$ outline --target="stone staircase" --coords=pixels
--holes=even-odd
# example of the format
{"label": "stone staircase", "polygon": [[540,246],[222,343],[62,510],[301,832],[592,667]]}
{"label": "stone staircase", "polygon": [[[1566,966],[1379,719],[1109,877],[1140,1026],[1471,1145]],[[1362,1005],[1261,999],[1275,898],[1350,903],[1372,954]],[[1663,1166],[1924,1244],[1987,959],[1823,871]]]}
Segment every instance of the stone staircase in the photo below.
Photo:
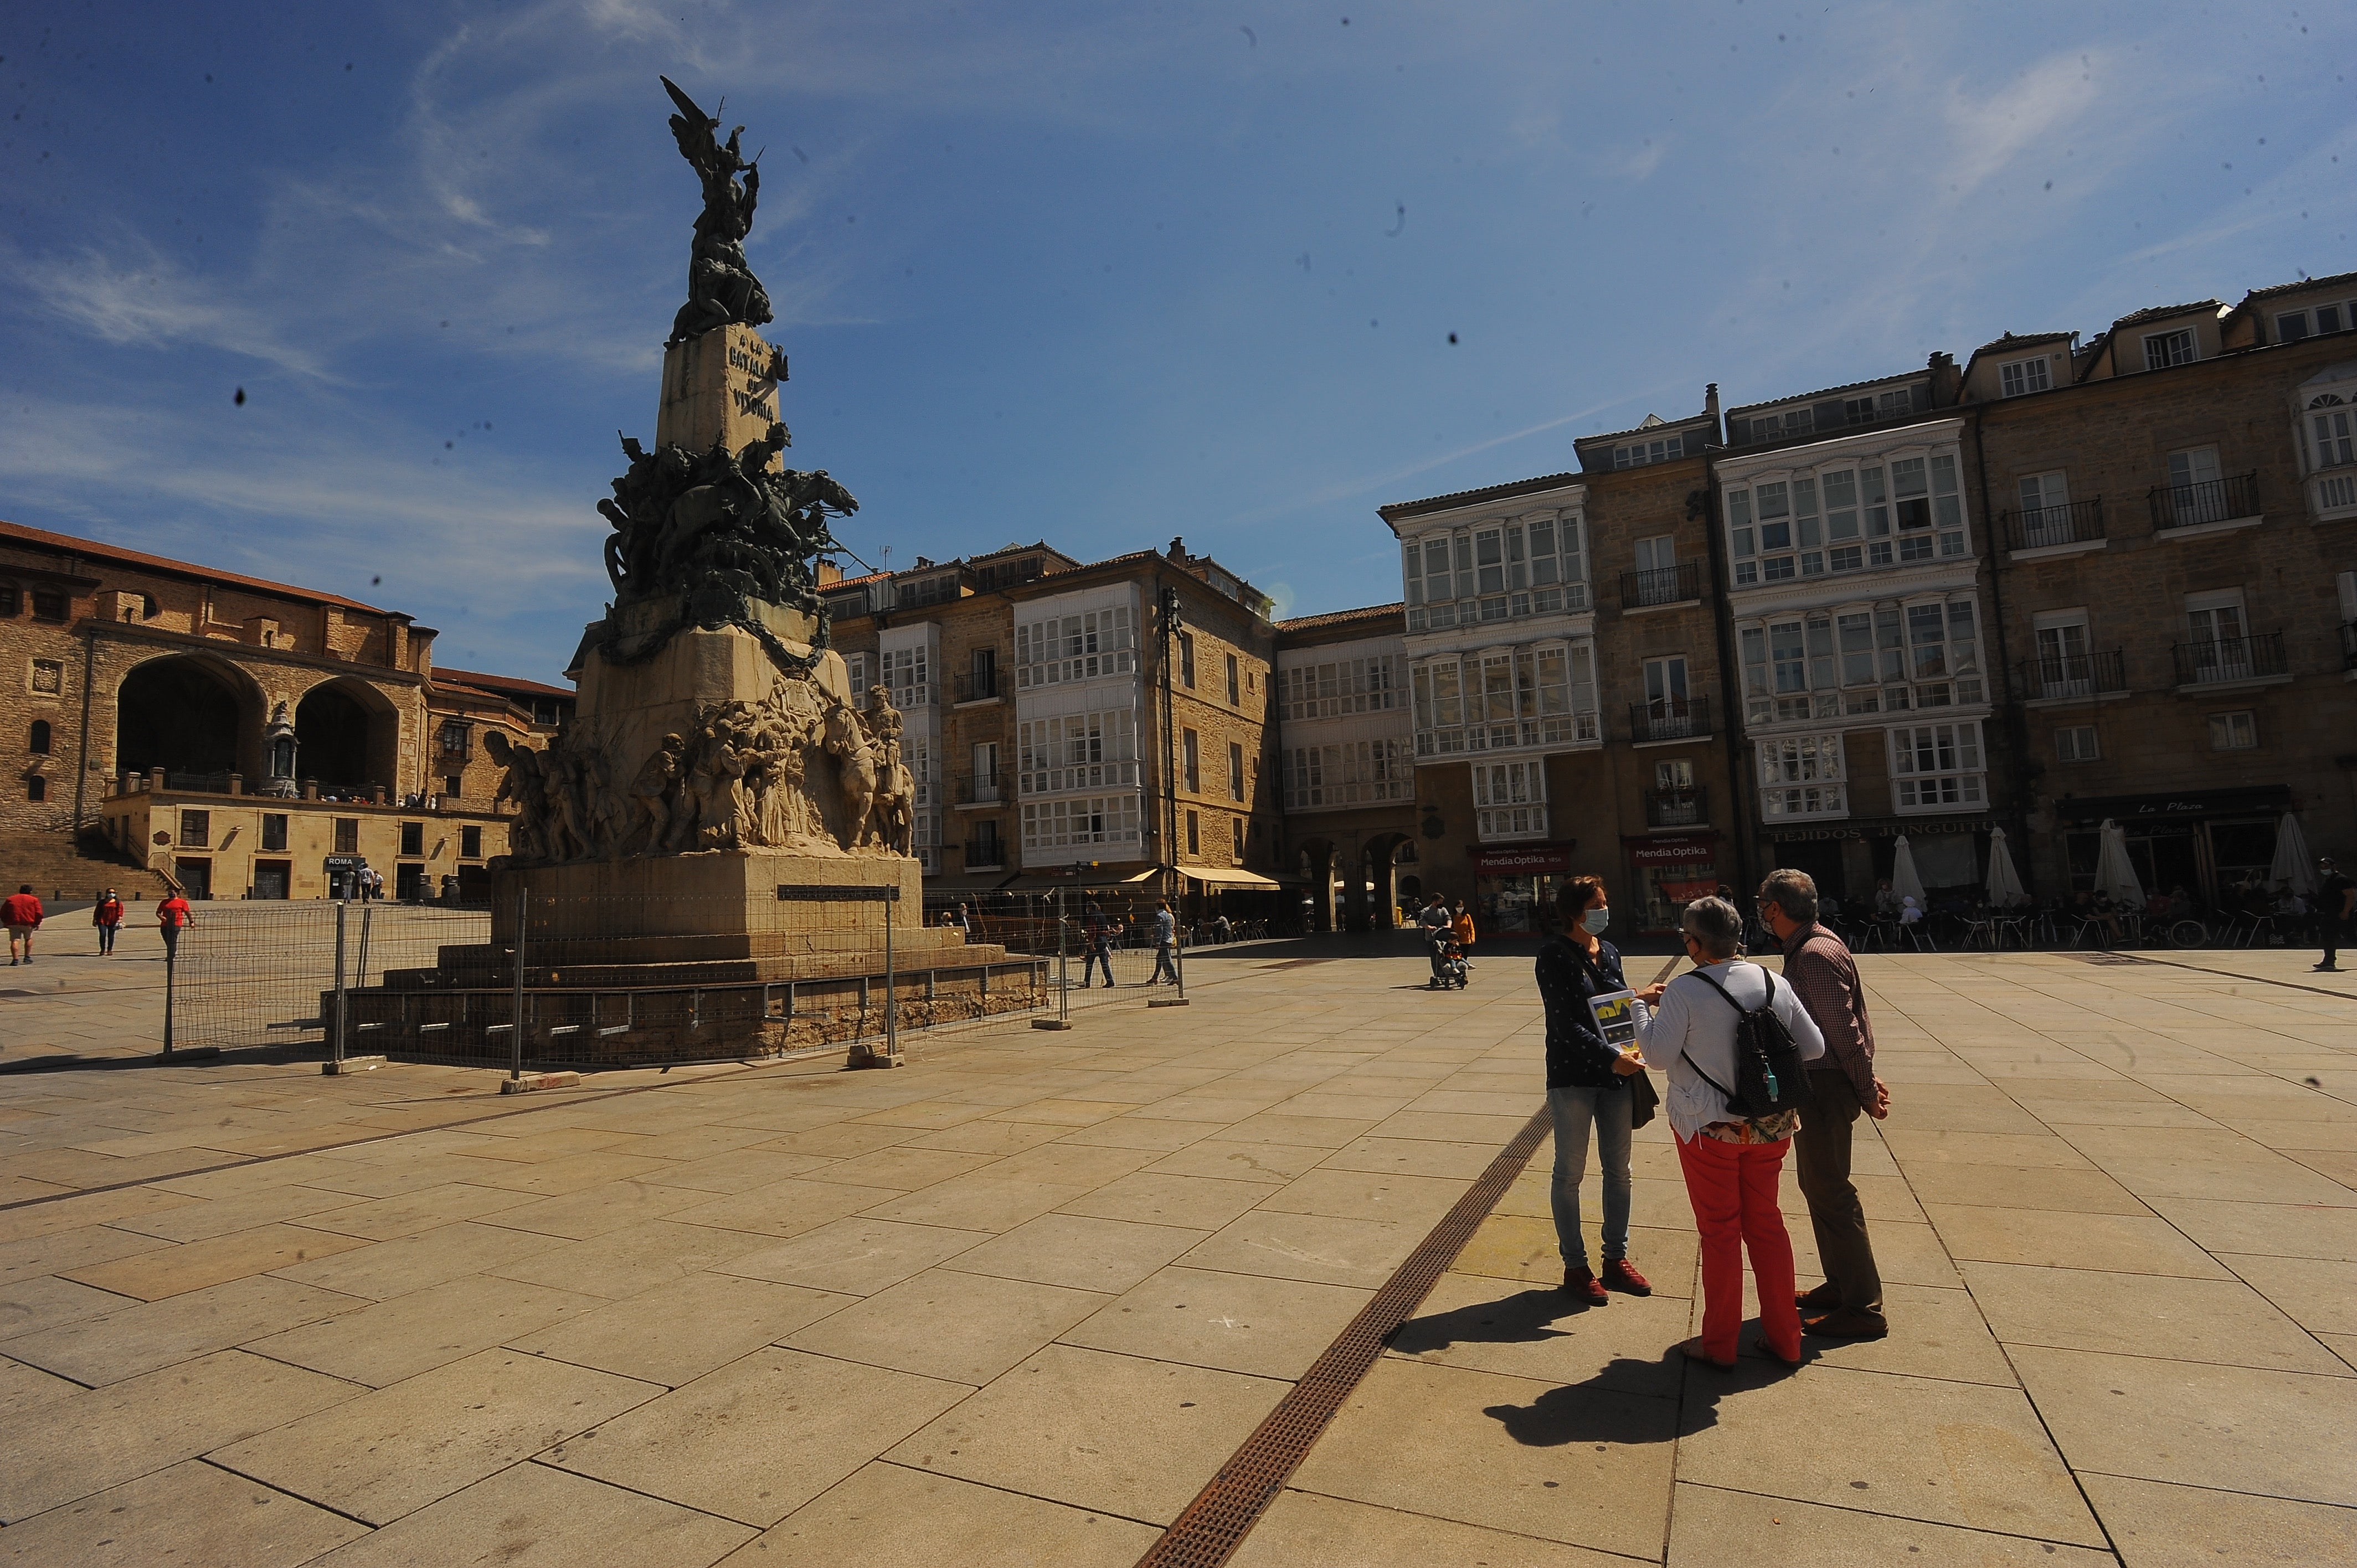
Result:
{"label": "stone staircase", "polygon": [[10,833],[0,837],[0,889],[9,892],[28,882],[45,903],[92,903],[103,889],[112,886],[127,904],[138,899],[151,902],[165,897],[172,885],[167,877],[135,863],[92,832],[75,838],[61,833]]}

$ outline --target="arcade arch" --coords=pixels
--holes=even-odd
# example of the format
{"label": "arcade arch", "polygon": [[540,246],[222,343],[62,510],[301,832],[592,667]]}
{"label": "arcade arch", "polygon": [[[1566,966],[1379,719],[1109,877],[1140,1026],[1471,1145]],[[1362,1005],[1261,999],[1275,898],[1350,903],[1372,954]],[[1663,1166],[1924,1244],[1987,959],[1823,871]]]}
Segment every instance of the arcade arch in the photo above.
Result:
{"label": "arcade arch", "polygon": [[316,781],[323,791],[365,794],[377,785],[393,789],[398,775],[399,713],[385,696],[365,682],[339,677],[313,687],[303,695],[294,713],[298,776]]}
{"label": "arcade arch", "polygon": [[203,654],[179,654],[145,660],[127,671],[116,691],[116,769],[153,776],[214,777],[240,770],[252,777],[258,768],[264,697],[257,682],[229,661]]}

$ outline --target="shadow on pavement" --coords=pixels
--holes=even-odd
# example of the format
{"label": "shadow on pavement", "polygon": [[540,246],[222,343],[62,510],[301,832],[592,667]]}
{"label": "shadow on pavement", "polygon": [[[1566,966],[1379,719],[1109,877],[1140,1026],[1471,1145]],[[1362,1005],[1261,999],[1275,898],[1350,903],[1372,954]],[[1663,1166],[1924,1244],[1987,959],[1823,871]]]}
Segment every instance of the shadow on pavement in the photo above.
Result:
{"label": "shadow on pavement", "polygon": [[1554,1326],[1556,1319],[1573,1312],[1563,1292],[1552,1289],[1531,1289],[1491,1302],[1471,1304],[1453,1310],[1409,1319],[1394,1331],[1389,1342],[1392,1348],[1408,1354],[1424,1354],[1467,1343],[1514,1344],[1537,1343],[1570,1336]]}

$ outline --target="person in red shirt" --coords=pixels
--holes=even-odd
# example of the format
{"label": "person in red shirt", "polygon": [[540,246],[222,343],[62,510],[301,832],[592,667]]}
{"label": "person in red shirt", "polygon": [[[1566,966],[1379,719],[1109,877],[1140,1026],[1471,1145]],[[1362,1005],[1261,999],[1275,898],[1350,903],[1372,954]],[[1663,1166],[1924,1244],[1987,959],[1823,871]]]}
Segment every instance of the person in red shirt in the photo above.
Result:
{"label": "person in red shirt", "polygon": [[157,905],[159,929],[166,946],[167,963],[176,956],[177,945],[181,929],[191,923],[191,909],[186,898],[177,890]]}
{"label": "person in red shirt", "polygon": [[11,967],[21,961],[29,965],[33,961],[33,941],[35,933],[44,918],[43,907],[28,884],[20,886],[17,893],[0,902],[0,925],[5,925],[8,932]]}
{"label": "person in red shirt", "polygon": [[113,888],[108,888],[93,908],[92,921],[99,934],[101,956],[110,956],[113,950],[120,924],[124,915],[124,907]]}

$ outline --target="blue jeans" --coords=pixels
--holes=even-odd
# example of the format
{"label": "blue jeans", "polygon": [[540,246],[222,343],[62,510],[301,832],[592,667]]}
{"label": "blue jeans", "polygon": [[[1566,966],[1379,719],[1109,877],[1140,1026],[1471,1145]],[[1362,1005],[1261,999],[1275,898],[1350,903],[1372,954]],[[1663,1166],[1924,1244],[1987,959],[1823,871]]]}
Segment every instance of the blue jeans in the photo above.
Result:
{"label": "blue jeans", "polygon": [[1581,1227],[1578,1187],[1587,1164],[1592,1127],[1603,1176],[1602,1254],[1606,1262],[1627,1257],[1631,1198],[1630,1161],[1632,1136],[1631,1095],[1625,1086],[1607,1089],[1570,1087],[1552,1088],[1546,1092],[1555,1127],[1555,1159],[1551,1187],[1552,1207],[1561,1256],[1567,1269],[1587,1269],[1588,1262]]}
{"label": "blue jeans", "polygon": [[1109,987],[1114,984],[1109,948],[1102,943],[1092,943],[1084,955],[1082,988],[1089,985],[1096,966],[1102,965],[1105,984]]}

